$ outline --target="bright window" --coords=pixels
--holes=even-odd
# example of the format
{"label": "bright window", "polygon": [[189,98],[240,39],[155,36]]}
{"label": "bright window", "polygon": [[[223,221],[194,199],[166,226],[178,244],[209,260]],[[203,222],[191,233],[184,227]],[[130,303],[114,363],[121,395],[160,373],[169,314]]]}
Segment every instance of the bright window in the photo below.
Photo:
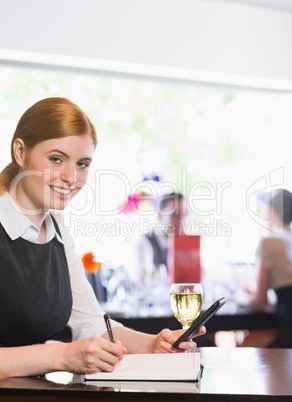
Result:
{"label": "bright window", "polygon": [[[189,208],[189,232],[202,235],[202,259],[204,267],[215,276],[221,277],[224,261],[252,261],[259,237],[266,221],[256,216],[261,206],[251,193],[282,187],[292,189],[292,164],[290,138],[292,134],[292,94],[216,87],[200,85],[180,85],[176,83],[119,78],[111,76],[88,75],[77,73],[2,66],[0,70],[0,101],[1,169],[9,162],[10,141],[19,117],[32,104],[45,97],[58,96],[67,97],[82,108],[93,122],[98,133],[99,143],[90,177],[88,187],[73,201],[72,208],[67,212],[66,219],[75,238],[79,255],[92,250],[101,261],[115,259],[127,265],[127,259],[134,241],[156,219],[147,203],[142,214],[121,214],[118,210],[128,194],[138,189],[160,193],[176,188],[187,197]],[[142,181],[158,175],[160,181]]]}

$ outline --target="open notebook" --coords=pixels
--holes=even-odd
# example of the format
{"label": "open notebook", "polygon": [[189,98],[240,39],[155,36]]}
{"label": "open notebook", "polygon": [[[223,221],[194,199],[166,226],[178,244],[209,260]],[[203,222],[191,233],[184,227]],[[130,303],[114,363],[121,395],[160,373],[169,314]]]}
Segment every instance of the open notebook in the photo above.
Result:
{"label": "open notebook", "polygon": [[120,381],[124,380],[131,381],[196,381],[200,378],[201,372],[201,368],[200,353],[176,353],[172,354],[133,354],[125,355],[123,359],[112,373],[104,372],[94,374],[86,375],[85,380],[88,381],[105,381],[103,380]]}

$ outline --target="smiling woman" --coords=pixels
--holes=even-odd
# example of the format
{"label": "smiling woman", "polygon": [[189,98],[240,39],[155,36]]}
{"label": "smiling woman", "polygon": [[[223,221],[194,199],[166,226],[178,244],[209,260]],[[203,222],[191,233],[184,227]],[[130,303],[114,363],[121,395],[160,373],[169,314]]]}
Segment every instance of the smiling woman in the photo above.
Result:
{"label": "smiling woman", "polygon": [[[12,140],[11,151],[12,161],[0,175],[1,194],[0,200],[0,321],[6,324],[0,327],[0,378],[42,374],[52,371],[69,371],[75,373],[93,373],[101,371],[112,371],[125,353],[141,353],[176,352],[172,345],[182,332],[164,330],[156,336],[135,332],[113,321],[118,344],[109,341],[103,318],[104,314],[85,275],[81,259],[76,255],[72,238],[64,225],[61,215],[50,210],[63,210],[86,183],[89,168],[97,142],[95,129],[87,117],[75,104],[64,98],[47,98],[33,105],[20,119]],[[66,325],[70,327],[74,342],[66,344],[58,343],[45,343],[58,335]],[[182,342],[180,348],[194,350],[197,345],[192,342]],[[203,328],[197,334],[205,333]]]}
{"label": "smiling woman", "polygon": [[65,98],[48,98],[36,103],[23,114],[16,128],[11,145],[11,162],[2,172],[0,178],[0,192],[8,191],[10,195],[21,211],[25,213],[40,231],[39,240],[45,243],[45,228],[44,217],[50,209],[62,210],[66,207],[70,199],[83,187],[87,180],[88,170],[97,142],[96,132],[88,117],[74,104]]}
{"label": "smiling woman", "polygon": [[19,174],[15,183],[13,183],[10,193],[21,209],[25,209],[27,214],[31,210],[30,216],[34,216],[31,220],[36,220],[35,211],[41,209],[46,213],[50,209],[62,210],[66,207],[71,198],[77,194],[87,181],[88,171],[94,152],[94,145],[91,136],[87,134],[77,136],[72,136],[44,141],[34,146],[32,150],[27,150],[26,144],[21,138],[17,138],[14,142],[14,151],[15,159],[19,167]]}
{"label": "smiling woman", "polygon": [[88,134],[91,138],[93,144],[95,149],[97,143],[97,139],[94,127],[87,117],[75,104],[64,98],[48,98],[38,102],[28,109],[22,116],[16,128],[11,144],[11,161],[1,173],[0,182],[0,189],[1,193],[8,190],[15,176],[20,172],[21,168],[16,159],[15,152],[17,149],[18,154],[31,151],[38,144],[47,140],[58,139],[65,137],[78,136]]}

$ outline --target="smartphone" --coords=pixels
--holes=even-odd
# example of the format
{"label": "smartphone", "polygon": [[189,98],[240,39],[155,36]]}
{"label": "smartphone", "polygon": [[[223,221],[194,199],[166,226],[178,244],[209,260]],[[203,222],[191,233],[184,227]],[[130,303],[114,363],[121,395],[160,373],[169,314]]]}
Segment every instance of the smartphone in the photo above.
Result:
{"label": "smartphone", "polygon": [[189,329],[179,338],[177,340],[171,347],[178,348],[180,343],[185,341],[192,337],[192,335],[214,315],[226,302],[226,301],[225,297],[223,297],[218,300],[212,305],[202,314],[200,314],[196,320],[195,319]]}

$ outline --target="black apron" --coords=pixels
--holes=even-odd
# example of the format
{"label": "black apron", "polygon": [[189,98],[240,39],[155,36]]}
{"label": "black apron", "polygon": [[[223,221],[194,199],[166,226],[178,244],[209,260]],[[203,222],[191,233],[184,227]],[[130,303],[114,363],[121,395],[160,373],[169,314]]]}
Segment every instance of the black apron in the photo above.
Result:
{"label": "black apron", "polygon": [[[59,334],[64,329],[71,315],[72,303],[72,295],[68,267],[63,244],[59,242],[55,236],[50,242],[43,244],[36,244],[21,238],[12,241],[0,223],[0,346],[19,346],[43,343]],[[54,218],[52,217],[56,231],[61,236],[58,226]]]}
{"label": "black apron", "polygon": [[162,247],[158,240],[154,232],[145,234],[146,238],[148,239],[151,244],[153,251],[153,263],[158,270],[160,266],[158,265],[163,264],[167,267],[167,248],[162,248]]}

